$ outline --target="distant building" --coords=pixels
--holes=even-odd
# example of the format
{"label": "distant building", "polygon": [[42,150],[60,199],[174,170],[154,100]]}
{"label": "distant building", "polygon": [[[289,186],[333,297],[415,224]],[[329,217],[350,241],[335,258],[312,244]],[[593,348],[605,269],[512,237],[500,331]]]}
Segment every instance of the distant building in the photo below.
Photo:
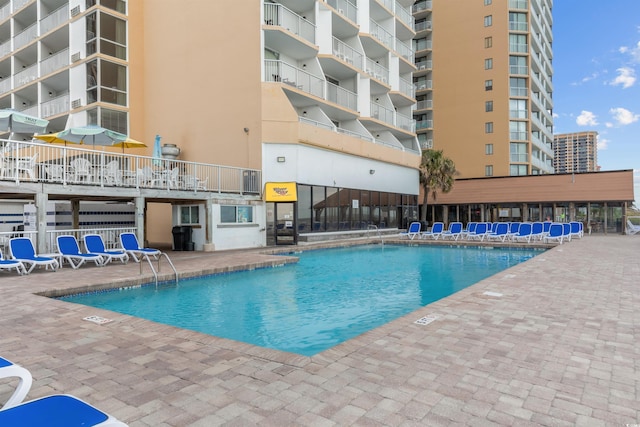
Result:
{"label": "distant building", "polygon": [[580,132],[555,135],[553,144],[554,154],[554,168],[556,173],[593,172],[598,170],[597,161],[597,143],[598,133],[595,131]]}

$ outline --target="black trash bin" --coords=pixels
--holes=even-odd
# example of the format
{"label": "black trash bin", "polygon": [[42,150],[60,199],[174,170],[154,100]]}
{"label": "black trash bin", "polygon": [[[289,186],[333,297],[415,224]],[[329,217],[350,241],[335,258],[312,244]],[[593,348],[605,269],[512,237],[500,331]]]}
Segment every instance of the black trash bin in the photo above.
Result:
{"label": "black trash bin", "polygon": [[174,251],[183,251],[185,244],[185,227],[181,226],[174,226],[172,229],[173,240],[174,246]]}
{"label": "black trash bin", "polygon": [[193,230],[191,226],[183,226],[183,250],[186,251],[194,251],[194,243],[192,240],[192,232]]}

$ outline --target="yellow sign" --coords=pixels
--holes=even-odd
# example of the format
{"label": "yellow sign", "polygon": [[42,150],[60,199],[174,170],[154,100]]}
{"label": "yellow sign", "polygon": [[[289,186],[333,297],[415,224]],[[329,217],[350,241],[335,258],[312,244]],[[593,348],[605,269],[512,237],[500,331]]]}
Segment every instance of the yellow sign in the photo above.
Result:
{"label": "yellow sign", "polygon": [[265,189],[265,201],[270,202],[293,202],[297,201],[297,188],[295,182],[285,182],[275,183],[271,182],[266,184]]}

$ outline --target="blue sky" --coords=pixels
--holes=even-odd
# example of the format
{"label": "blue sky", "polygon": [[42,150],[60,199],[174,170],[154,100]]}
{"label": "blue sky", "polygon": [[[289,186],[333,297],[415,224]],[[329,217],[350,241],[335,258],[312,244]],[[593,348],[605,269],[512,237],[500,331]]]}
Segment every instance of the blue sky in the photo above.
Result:
{"label": "blue sky", "polygon": [[602,170],[634,169],[634,177],[636,206],[640,207],[640,0],[555,0],[553,5],[554,133],[566,133],[593,130],[599,133],[598,162]]}

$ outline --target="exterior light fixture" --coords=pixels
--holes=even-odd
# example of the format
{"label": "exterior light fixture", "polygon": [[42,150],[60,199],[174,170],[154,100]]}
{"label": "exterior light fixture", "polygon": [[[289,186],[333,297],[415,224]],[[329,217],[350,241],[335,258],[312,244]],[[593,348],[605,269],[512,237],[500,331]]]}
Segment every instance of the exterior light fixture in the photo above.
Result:
{"label": "exterior light fixture", "polygon": [[286,160],[287,159],[283,156],[278,156],[277,158],[277,162],[280,163],[284,163]]}
{"label": "exterior light fixture", "polygon": [[374,169],[370,169],[369,172],[371,175],[375,174],[375,170]]}

